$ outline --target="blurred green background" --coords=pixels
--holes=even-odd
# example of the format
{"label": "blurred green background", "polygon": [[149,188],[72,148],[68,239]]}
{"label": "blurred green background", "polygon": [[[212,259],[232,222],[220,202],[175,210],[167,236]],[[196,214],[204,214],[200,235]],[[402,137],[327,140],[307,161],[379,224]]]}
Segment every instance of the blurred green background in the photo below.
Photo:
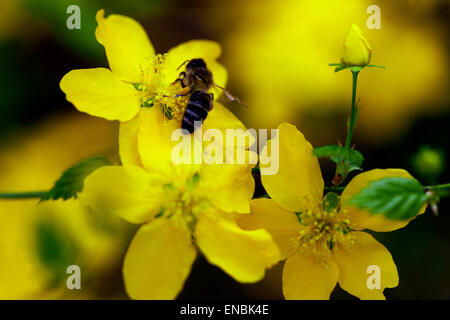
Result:
{"label": "blurred green background", "polygon": [[[448,14],[449,0],[362,1],[275,1],[220,1],[154,0],[150,1],[62,0],[0,0],[0,191],[40,190],[49,188],[64,169],[88,155],[105,154],[114,159],[117,149],[117,124],[78,113],[59,90],[59,80],[71,69],[108,66],[103,47],[95,41],[95,12],[103,7],[107,14],[118,13],[131,16],[143,24],[157,52],[164,52],[183,41],[202,37],[222,44],[223,54],[220,60],[228,69],[230,90],[248,103],[248,110],[233,104],[226,104],[249,128],[274,128],[282,121],[294,122],[314,146],[336,143],[336,139],[344,140],[352,86],[350,72],[335,73],[327,64],[338,61],[343,40],[352,23],[359,25],[373,48],[372,63],[388,66],[386,70],[365,69],[359,77],[358,95],[360,112],[354,142],[365,157],[364,168],[405,168],[425,184],[450,182],[450,139]],[[120,272],[121,260],[134,229],[122,221],[96,215],[74,201],[65,205],[59,203],[38,205],[36,201],[0,201],[0,299],[31,298],[126,298]],[[386,297],[394,299],[450,299],[450,199],[443,199],[438,218],[429,212],[413,221],[405,228],[394,232],[374,235],[391,251],[399,271],[400,286],[385,291]],[[268,271],[266,279],[254,285],[240,285],[201,258],[195,264],[179,298],[231,298],[278,299],[282,297],[280,265]],[[83,269],[83,291],[67,291],[61,270],[71,260]],[[76,3],[81,9],[81,30],[68,30],[66,7]],[[368,30],[366,7],[376,3],[381,9],[381,30]],[[334,169],[330,162],[322,161],[325,182],[331,181]],[[331,298],[352,299],[350,295],[337,288]],[[429,153],[417,153],[436,149],[438,161]],[[437,162],[441,162],[436,170],[428,170]]]}

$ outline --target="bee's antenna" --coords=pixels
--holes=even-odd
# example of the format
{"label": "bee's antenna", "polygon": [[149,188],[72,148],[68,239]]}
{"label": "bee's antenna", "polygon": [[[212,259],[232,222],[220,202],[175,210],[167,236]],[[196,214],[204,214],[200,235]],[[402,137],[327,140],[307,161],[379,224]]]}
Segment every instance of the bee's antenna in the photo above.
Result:
{"label": "bee's antenna", "polygon": [[184,61],[177,69],[177,71],[184,65],[188,62],[190,62],[189,58],[188,60]]}

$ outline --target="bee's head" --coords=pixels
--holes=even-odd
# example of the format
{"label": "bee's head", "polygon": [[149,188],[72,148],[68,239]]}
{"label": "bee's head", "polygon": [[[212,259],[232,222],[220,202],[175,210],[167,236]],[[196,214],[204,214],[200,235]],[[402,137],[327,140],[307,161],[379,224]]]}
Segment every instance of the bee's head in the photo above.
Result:
{"label": "bee's head", "polygon": [[196,59],[186,60],[185,63],[187,62],[186,69],[186,78],[189,80],[188,83],[189,86],[193,86],[200,90],[208,90],[213,84],[213,80],[211,71],[207,68],[204,60],[200,58],[194,58]]}
{"label": "bee's head", "polygon": [[186,67],[186,69],[199,68],[206,68],[206,64],[204,60],[200,58],[194,58],[196,59],[191,59],[188,63]]}

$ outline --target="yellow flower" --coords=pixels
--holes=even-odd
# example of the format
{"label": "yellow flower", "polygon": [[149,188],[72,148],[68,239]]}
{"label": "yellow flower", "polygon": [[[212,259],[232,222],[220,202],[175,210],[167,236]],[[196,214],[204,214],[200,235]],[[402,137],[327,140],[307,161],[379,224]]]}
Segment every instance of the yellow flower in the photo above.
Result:
{"label": "yellow flower", "polygon": [[79,199],[96,211],[102,211],[114,214],[132,223],[143,224],[135,236],[128,250],[124,261],[123,272],[126,290],[131,297],[137,299],[174,299],[181,290],[196,256],[196,245],[211,263],[218,266],[239,282],[254,282],[263,278],[265,268],[272,266],[279,258],[279,252],[270,235],[264,230],[247,231],[240,229],[234,219],[233,213],[249,213],[250,208],[249,203],[253,193],[254,183],[251,173],[251,165],[244,164],[176,165],[171,161],[171,154],[174,144],[170,139],[172,132],[179,127],[177,121],[173,120],[162,122],[160,113],[148,109],[141,112],[140,119],[145,125],[140,126],[138,144],[138,155],[130,155],[129,158],[139,158],[142,166],[128,165],[103,167],[92,173],[85,181],[84,189]]}
{"label": "yellow flower", "polygon": [[95,34],[98,42],[104,46],[109,63],[111,69],[99,68],[72,70],[63,77],[60,84],[62,91],[66,93],[67,100],[73,103],[78,110],[96,116],[110,120],[129,121],[137,115],[141,106],[146,107],[154,106],[172,108],[174,116],[182,112],[180,103],[184,98],[176,96],[184,92],[179,84],[172,84],[178,77],[181,70],[177,70],[187,59],[198,58],[203,58],[214,75],[214,79],[217,84],[224,86],[227,78],[227,73],[223,66],[215,61],[221,55],[221,48],[217,43],[205,40],[195,40],[183,43],[173,48],[165,55],[156,54],[152,45],[145,31],[138,22],[128,17],[114,14],[104,18],[104,10],[99,10],[96,17],[98,24]]}
{"label": "yellow flower", "polygon": [[[156,54],[152,45],[145,31],[138,22],[128,17],[114,14],[104,18],[104,10],[99,10],[96,17],[98,24],[96,35],[97,41],[104,46],[109,63],[110,69],[98,68],[73,70],[66,74],[61,81],[60,86],[66,97],[78,110],[92,115],[110,120],[117,120],[121,122],[119,133],[119,151],[122,163],[127,164],[141,165],[137,158],[129,156],[136,154],[138,128],[142,122],[139,118],[141,109],[157,109],[160,113],[166,115],[159,121],[165,121],[172,118],[176,120],[181,128],[181,120],[187,103],[188,95],[179,95],[186,93],[186,88],[181,88],[180,82],[174,83],[182,70],[177,69],[189,59],[198,58],[203,58],[213,74],[215,83],[225,88],[227,77],[227,70],[215,60],[221,55],[221,48],[218,43],[206,40],[192,40],[181,44],[171,49],[164,55]],[[240,122],[227,110],[221,105],[215,102],[213,110],[209,112],[208,118],[215,118],[208,123],[218,129],[233,128],[234,124]],[[219,90],[215,96],[219,97]]]}
{"label": "yellow flower", "polygon": [[357,25],[353,24],[351,28],[346,37],[342,51],[341,61],[344,65],[353,66],[364,66],[368,65],[371,59],[372,49],[370,45],[366,39]]}
{"label": "yellow flower", "polygon": [[[391,231],[405,226],[409,221],[389,220],[381,214],[373,215],[356,207],[346,205],[345,201],[372,181],[386,177],[403,177],[412,178],[406,171],[399,169],[372,170],[358,175],[348,185],[343,192],[340,199],[341,204],[332,209],[324,210],[323,202],[324,183],[317,158],[313,154],[312,146],[294,126],[284,123],[279,126],[279,134],[274,140],[270,140],[266,147],[269,154],[275,139],[279,144],[279,172],[274,175],[262,175],[262,182],[271,199],[256,199],[251,202],[251,214],[238,216],[238,224],[243,228],[248,230],[264,228],[270,233],[280,249],[282,259],[286,259],[282,279],[285,299],[328,299],[337,282],[346,291],[362,299],[384,299],[383,289],[398,286],[398,276],[396,266],[388,250],[379,243],[369,234],[358,230],[369,229],[376,231]],[[367,268],[371,265],[379,266],[381,273],[381,289],[371,289],[367,288]]]}

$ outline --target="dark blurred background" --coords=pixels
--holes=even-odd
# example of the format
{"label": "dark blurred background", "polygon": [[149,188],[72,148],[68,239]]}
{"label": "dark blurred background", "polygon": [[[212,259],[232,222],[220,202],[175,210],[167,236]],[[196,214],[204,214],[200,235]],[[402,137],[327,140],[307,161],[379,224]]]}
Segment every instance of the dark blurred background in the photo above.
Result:
{"label": "dark blurred background", "polygon": [[[372,63],[388,66],[386,70],[366,69],[359,76],[358,93],[360,113],[353,142],[366,158],[362,168],[405,168],[425,184],[449,182],[450,130],[448,43],[449,2],[444,0],[426,1],[312,1],[223,1],[151,0],[147,1],[0,0],[0,190],[37,190],[48,188],[64,169],[87,155],[98,154],[114,155],[117,150],[117,124],[78,113],[59,89],[59,80],[71,69],[108,66],[103,47],[95,41],[95,12],[103,7],[107,14],[118,13],[131,16],[143,24],[157,52],[162,53],[181,42],[197,38],[216,40],[222,45],[223,53],[221,61],[229,71],[228,88],[250,105],[248,110],[233,104],[226,104],[249,128],[274,128],[282,121],[294,123],[314,146],[336,143],[337,139],[344,140],[351,95],[351,72],[336,73],[326,64],[338,61],[343,40],[352,23],[358,24],[373,47]],[[40,224],[34,220],[45,210],[37,209],[35,202],[0,202],[0,215],[8,216],[15,212],[14,224],[9,218],[0,219],[0,246],[15,248],[0,253],[0,298],[124,298],[120,269],[120,262],[132,232],[128,226],[114,220],[114,233],[97,230],[100,222],[87,221],[90,229],[74,240],[81,260],[85,261],[95,281],[79,294],[66,295],[42,270],[49,270],[32,249],[37,240],[33,232]],[[400,278],[399,287],[385,290],[386,297],[394,299],[450,299],[450,199],[442,199],[438,218],[428,211],[401,230],[375,235],[391,252],[398,267]],[[195,264],[179,298],[232,298],[281,299],[281,266],[273,267],[262,282],[251,285],[239,284],[201,258]],[[75,3],[81,8],[81,30],[68,30],[66,7]],[[381,9],[381,30],[368,30],[366,7],[376,3]],[[325,182],[330,183],[334,171],[332,163],[325,160],[321,162]],[[23,273],[40,275],[32,286],[23,279]],[[337,288],[331,298],[352,299],[350,295]],[[103,246],[100,250],[89,243],[99,233]],[[92,267],[91,256],[102,256],[98,266]],[[55,214],[64,217],[62,204]],[[42,263],[38,270],[26,266]],[[110,223],[109,218],[100,217],[101,221]],[[18,251],[27,253],[18,258]]]}

